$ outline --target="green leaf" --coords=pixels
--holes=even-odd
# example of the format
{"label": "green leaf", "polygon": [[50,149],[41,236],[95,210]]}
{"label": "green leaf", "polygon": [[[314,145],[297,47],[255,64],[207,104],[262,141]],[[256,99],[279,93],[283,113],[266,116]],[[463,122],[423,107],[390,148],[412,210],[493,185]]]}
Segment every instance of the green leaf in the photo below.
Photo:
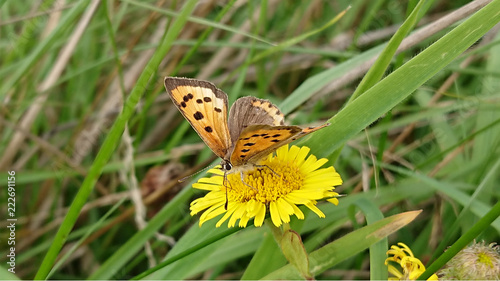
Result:
{"label": "green leaf", "polygon": [[[387,267],[384,263],[386,257],[386,253],[389,248],[387,238],[385,237],[380,241],[370,246],[370,280],[388,280],[388,274]],[[384,216],[377,206],[371,201],[365,198],[362,198],[354,203],[356,206],[361,209],[366,218],[367,224],[370,225],[384,218]]]}
{"label": "green leaf", "polygon": [[287,259],[298,271],[304,279],[311,279],[311,275],[309,269],[309,263],[308,256],[299,234],[293,230],[289,229],[283,233],[281,244],[281,248],[284,254]]}
{"label": "green leaf", "polygon": [[[396,231],[413,221],[421,211],[413,211],[395,215],[376,222],[372,224],[352,232],[333,242],[309,254],[309,258],[311,273],[316,276],[324,271],[369,247],[383,238]],[[294,279],[301,278],[300,274],[293,266],[289,264],[262,278],[270,280],[281,279]]]}

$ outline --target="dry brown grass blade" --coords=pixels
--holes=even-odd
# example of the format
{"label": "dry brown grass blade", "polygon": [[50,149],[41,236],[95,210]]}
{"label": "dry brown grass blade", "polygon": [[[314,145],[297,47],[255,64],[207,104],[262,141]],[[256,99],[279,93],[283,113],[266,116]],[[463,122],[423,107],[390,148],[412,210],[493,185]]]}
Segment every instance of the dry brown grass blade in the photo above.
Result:
{"label": "dry brown grass blade", "polygon": [[[101,0],[93,0],[88,9],[81,18],[68,42],[61,51],[54,66],[48,76],[40,85],[38,89],[39,94],[17,125],[18,128],[22,130],[29,130],[35,119],[38,115],[47,99],[49,94],[47,90],[54,85],[66,66],[78,43],[87,27]],[[6,169],[11,163],[21,146],[24,142],[25,136],[22,132],[16,131],[7,147],[4,154],[0,160],[0,170]]]}
{"label": "dry brown grass blade", "polygon": [[[491,1],[475,1],[464,7],[439,20],[435,21],[442,23],[438,25],[429,24],[429,29],[432,34],[440,30],[439,26],[444,25],[451,25],[457,20],[474,12],[490,2]],[[389,157],[413,131],[418,123],[414,122],[405,127],[393,142],[391,146],[384,153],[382,161],[387,163],[391,157]],[[455,72],[450,75],[432,97],[427,106],[434,106],[439,99],[453,84],[460,75],[459,73]],[[458,155],[457,151],[462,151],[462,148],[456,150],[452,153],[453,157],[445,157],[446,159],[432,171],[432,175],[434,175],[457,155]],[[471,63],[477,59],[475,56],[470,56],[460,64],[460,68],[466,68]],[[491,36],[487,37],[478,44],[478,47],[483,46],[491,42],[494,38]],[[353,190],[356,192],[361,190],[363,186],[363,182],[359,181]],[[368,172],[371,178],[374,171],[373,166]],[[489,32],[495,34],[496,30],[500,28],[496,28]],[[405,48],[409,47],[411,43],[407,42]],[[417,33],[425,34],[421,29]],[[462,10],[466,7],[469,9]],[[412,42],[416,42],[413,38]],[[405,39],[401,45],[405,42]]]}
{"label": "dry brown grass blade", "polygon": [[[205,65],[203,69],[198,73],[196,77],[197,79],[206,80],[210,78],[214,72],[221,68],[220,64],[223,62],[231,61],[233,60],[228,58],[234,53],[234,49],[230,47],[221,47],[211,58]],[[252,21],[256,21],[260,15],[260,11],[258,8],[251,17],[254,20],[248,20],[243,23],[239,29],[242,31],[247,32],[249,31],[252,25]],[[275,0],[271,0],[268,4],[267,11],[269,15],[272,15],[279,1]],[[239,34],[235,34],[229,39],[229,43],[236,43],[240,42],[246,37],[240,33]]]}
{"label": "dry brown grass blade", "polygon": [[[411,48],[440,31],[465,18],[477,11],[491,2],[493,0],[476,0],[437,20],[418,30],[403,40],[395,54],[398,54]],[[327,86],[330,90],[329,94],[353,82],[358,79],[366,73],[377,59],[377,57],[375,57],[367,61],[358,67],[348,72],[342,77],[334,81]],[[317,94],[308,102],[316,102],[323,97]]]}

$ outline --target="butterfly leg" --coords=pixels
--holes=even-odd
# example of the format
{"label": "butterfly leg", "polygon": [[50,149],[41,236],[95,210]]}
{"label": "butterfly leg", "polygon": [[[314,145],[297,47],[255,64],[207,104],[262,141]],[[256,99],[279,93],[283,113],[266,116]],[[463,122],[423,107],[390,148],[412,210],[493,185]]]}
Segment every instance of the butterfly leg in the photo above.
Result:
{"label": "butterfly leg", "polygon": [[244,179],[243,172],[240,172],[240,175],[242,183],[247,186],[251,188],[256,191],[257,191],[259,190],[255,188],[245,182]]}
{"label": "butterfly leg", "polygon": [[271,168],[267,165],[255,165],[255,167],[259,168],[263,168],[263,167],[267,168],[274,174],[279,177],[280,177],[282,176],[277,173]]}
{"label": "butterfly leg", "polygon": [[281,175],[277,173],[271,168],[267,165],[254,165],[258,168],[263,168],[263,167],[267,168],[275,175],[279,177],[283,180],[286,182],[288,182],[284,179],[283,179],[283,175]]}

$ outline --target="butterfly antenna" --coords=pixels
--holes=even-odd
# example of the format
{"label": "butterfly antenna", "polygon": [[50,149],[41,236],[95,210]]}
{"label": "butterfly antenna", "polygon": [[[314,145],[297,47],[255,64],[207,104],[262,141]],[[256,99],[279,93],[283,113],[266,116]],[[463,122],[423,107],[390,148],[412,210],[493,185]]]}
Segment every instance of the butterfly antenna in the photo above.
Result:
{"label": "butterfly antenna", "polygon": [[208,166],[204,168],[203,169],[196,172],[180,179],[179,178],[178,182],[183,182],[189,178],[194,177],[192,176],[198,175],[198,174],[216,166],[217,165],[212,165]]}

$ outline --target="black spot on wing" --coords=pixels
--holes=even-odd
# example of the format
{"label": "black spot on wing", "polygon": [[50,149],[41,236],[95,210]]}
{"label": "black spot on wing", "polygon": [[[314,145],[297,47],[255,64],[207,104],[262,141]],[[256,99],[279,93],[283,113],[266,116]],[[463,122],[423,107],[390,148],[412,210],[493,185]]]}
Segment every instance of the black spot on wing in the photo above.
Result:
{"label": "black spot on wing", "polygon": [[275,138],[281,136],[280,134],[276,134],[271,137]]}
{"label": "black spot on wing", "polygon": [[246,143],[242,146],[251,146],[255,145],[255,143]]}
{"label": "black spot on wing", "polygon": [[191,93],[186,94],[188,95],[183,96],[183,100],[184,102],[188,102],[190,100],[194,98],[193,94]]}
{"label": "black spot on wing", "polygon": [[184,101],[179,104],[184,108],[188,107],[187,106],[187,105]]}
{"label": "black spot on wing", "polygon": [[210,132],[209,133],[213,132],[213,129],[209,126],[208,126],[204,128],[206,132]]}
{"label": "black spot on wing", "polygon": [[196,120],[200,120],[204,118],[203,114],[199,111],[197,111],[193,116]]}
{"label": "black spot on wing", "polygon": [[204,100],[206,102],[211,102],[211,98],[209,97],[204,97],[203,101]]}
{"label": "black spot on wing", "polygon": [[219,108],[215,107],[214,110],[219,113],[223,111]]}
{"label": "black spot on wing", "polygon": [[198,99],[195,101],[199,104],[203,103],[203,100],[199,99]]}
{"label": "black spot on wing", "polygon": [[271,142],[275,142],[276,143],[280,141],[279,139],[274,139],[272,140],[271,141]]}
{"label": "black spot on wing", "polygon": [[250,149],[245,149],[241,150],[241,152],[245,153],[250,151]]}

